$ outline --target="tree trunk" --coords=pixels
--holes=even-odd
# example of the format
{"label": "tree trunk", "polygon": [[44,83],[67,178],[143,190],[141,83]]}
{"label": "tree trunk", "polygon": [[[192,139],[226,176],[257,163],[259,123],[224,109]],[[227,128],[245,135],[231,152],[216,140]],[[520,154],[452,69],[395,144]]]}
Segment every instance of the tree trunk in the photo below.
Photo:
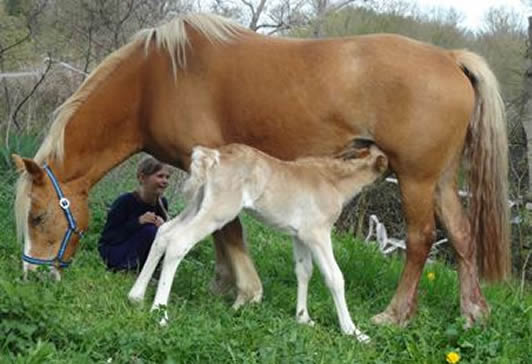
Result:
{"label": "tree trunk", "polygon": [[528,175],[528,185],[527,200],[532,203],[532,16],[528,18],[529,25],[528,30],[529,41],[528,42],[528,47],[526,55],[526,62],[527,68],[525,72],[524,82],[523,99],[524,104],[523,107],[522,123],[526,134],[527,142]]}

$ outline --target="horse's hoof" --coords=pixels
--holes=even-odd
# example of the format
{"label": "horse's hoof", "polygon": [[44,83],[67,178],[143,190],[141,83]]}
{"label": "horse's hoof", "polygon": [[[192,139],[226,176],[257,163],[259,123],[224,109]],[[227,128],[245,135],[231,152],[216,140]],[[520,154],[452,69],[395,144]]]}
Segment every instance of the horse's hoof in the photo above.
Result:
{"label": "horse's hoof", "polygon": [[390,314],[386,311],[383,312],[378,314],[372,317],[371,321],[375,324],[378,325],[393,325],[401,327],[405,327],[408,323],[408,319],[400,319],[391,314]]}
{"label": "horse's hoof", "polygon": [[250,296],[250,295],[242,293],[239,293],[232,306],[233,310],[237,310],[245,304],[248,303],[256,304],[261,302],[262,298],[262,290],[260,290],[260,291]]}
{"label": "horse's hoof", "polygon": [[462,309],[462,316],[465,318],[464,329],[468,329],[478,324],[482,325],[486,323],[490,315],[490,311],[489,307],[485,304],[471,304],[467,306],[467,311]]}
{"label": "horse's hoof", "polygon": [[209,287],[212,294],[216,295],[217,296],[223,296],[229,293],[232,289],[234,285],[233,284],[231,280],[226,280],[218,279],[214,278],[211,282]]}

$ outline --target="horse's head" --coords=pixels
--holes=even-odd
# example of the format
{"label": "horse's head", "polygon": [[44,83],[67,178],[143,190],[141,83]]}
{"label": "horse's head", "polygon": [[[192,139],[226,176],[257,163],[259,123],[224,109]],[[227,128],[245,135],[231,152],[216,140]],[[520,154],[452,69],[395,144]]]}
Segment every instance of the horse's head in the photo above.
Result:
{"label": "horse's head", "polygon": [[61,268],[68,266],[72,257],[75,253],[80,238],[88,223],[88,188],[83,182],[75,180],[64,184],[58,180],[50,167],[46,166],[41,167],[33,160],[13,155],[13,159],[17,168],[21,174],[18,186],[15,206],[18,236],[24,239],[23,267],[25,277],[28,270],[34,270],[40,265],[49,266],[54,277],[59,280]]}

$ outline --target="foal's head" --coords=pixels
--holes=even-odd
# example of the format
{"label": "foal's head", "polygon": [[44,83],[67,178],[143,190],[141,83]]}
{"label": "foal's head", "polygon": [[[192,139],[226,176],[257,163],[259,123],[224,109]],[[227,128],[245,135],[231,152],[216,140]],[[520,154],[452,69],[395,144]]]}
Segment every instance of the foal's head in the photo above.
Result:
{"label": "foal's head", "polygon": [[326,169],[329,181],[334,183],[338,191],[345,193],[346,198],[350,198],[357,194],[366,186],[373,183],[383,175],[388,170],[388,159],[382,150],[381,150],[372,142],[366,142],[362,144],[355,142],[348,145],[341,151],[334,156],[336,161],[335,163],[327,162],[325,169]]}
{"label": "foal's head", "polygon": [[60,279],[60,270],[68,265],[77,248],[81,234],[87,227],[89,214],[87,200],[88,188],[80,182],[60,183],[55,177],[52,170],[39,166],[35,161],[14,155],[13,159],[18,169],[22,174],[19,180],[15,205],[17,222],[17,227],[19,238],[24,238],[23,268],[25,277],[28,270],[34,270],[40,265],[49,267],[52,274],[56,279]]}
{"label": "foal's head", "polygon": [[376,146],[376,144],[371,140],[357,138],[347,145],[345,148],[335,155],[335,158],[341,159],[345,161],[355,159],[358,164],[358,162],[365,163],[373,168],[379,175],[384,173],[388,168],[388,159],[382,150]]}

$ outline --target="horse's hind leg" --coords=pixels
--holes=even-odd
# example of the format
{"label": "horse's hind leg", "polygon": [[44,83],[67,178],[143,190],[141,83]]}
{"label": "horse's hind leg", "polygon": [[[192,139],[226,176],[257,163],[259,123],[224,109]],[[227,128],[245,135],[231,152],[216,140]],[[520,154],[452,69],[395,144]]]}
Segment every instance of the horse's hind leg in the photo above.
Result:
{"label": "horse's hind leg", "polygon": [[215,278],[211,285],[212,290],[218,293],[222,293],[226,291],[234,285],[236,285],[237,293],[233,308],[237,309],[244,304],[248,302],[259,302],[262,298],[262,285],[244,242],[244,233],[241,223],[237,217],[214,234],[215,245],[216,249],[216,267]]}
{"label": "horse's hind leg", "polygon": [[225,232],[230,231],[229,225],[233,223],[230,223],[220,230],[214,233],[213,235],[215,251],[215,274],[211,282],[210,287],[212,293],[219,295],[223,295],[227,293],[232,289],[235,288],[235,282],[234,273],[231,265],[231,261],[225,247],[230,242],[226,243],[227,238]]}
{"label": "horse's hind leg", "polygon": [[407,234],[407,259],[395,295],[385,311],[373,317],[373,322],[380,324],[396,324],[400,326],[405,326],[415,311],[417,303],[417,289],[424,265],[434,239],[434,197],[435,181],[428,181],[420,182],[406,178],[399,178],[404,212],[408,229]]}
{"label": "horse's hind leg", "polygon": [[437,215],[447,231],[455,249],[458,262],[458,271],[460,283],[460,302],[461,312],[466,320],[466,326],[472,325],[475,321],[480,320],[489,314],[489,309],[480,289],[476,260],[476,247],[471,235],[471,230],[469,221],[460,202],[457,192],[454,174],[444,175],[438,186],[436,198]]}

